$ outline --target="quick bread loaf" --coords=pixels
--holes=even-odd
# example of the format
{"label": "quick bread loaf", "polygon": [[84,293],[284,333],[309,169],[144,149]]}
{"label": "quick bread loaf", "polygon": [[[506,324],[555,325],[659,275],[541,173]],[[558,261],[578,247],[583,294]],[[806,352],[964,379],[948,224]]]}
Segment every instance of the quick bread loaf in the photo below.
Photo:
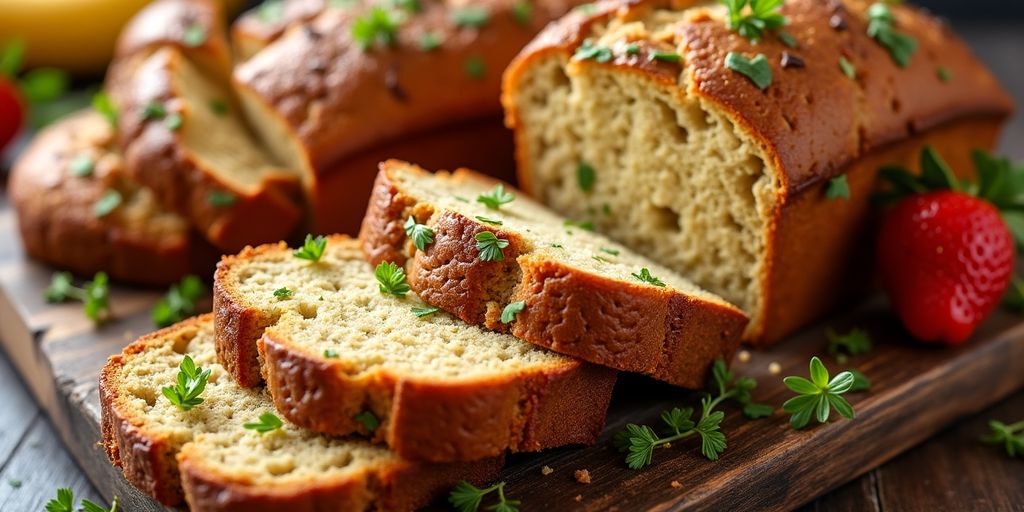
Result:
{"label": "quick bread loaf", "polygon": [[[411,288],[428,302],[469,323],[511,333],[517,337],[551,350],[620,370],[641,373],[677,385],[698,389],[706,383],[709,368],[716,358],[730,361],[747,320],[738,308],[701,289],[683,277],[605,237],[588,231],[589,225],[563,218],[505,185],[469,170],[433,174],[405,162],[389,161],[382,164],[360,236],[364,252],[372,264],[389,261],[405,266]],[[417,249],[407,227],[418,223],[431,231],[433,240]],[[501,196],[507,204],[484,206],[484,196]]]}
{"label": "quick bread loaf", "polygon": [[[192,512],[363,510],[414,510],[463,479],[482,484],[496,477],[502,463],[501,457],[454,464],[412,463],[385,449],[357,439],[334,438],[316,434],[286,422],[278,429],[263,433],[244,427],[248,423],[258,423],[261,415],[274,409],[267,390],[239,388],[215,358],[212,315],[191,319],[139,339],[109,359],[100,376],[103,446],[112,463],[121,468],[131,484],[166,505],[187,504]],[[199,368],[211,371],[200,404],[186,411],[172,404],[162,393],[162,387],[174,385],[180,364],[187,354]]]}
{"label": "quick bread loaf", "polygon": [[81,111],[44,129],[21,154],[8,179],[8,197],[18,213],[18,226],[26,253],[37,259],[88,277],[102,270],[114,278],[139,283],[162,285],[176,282],[189,273],[204,272],[216,261],[216,251],[193,231],[186,220],[162,207],[150,189],[141,186],[125,173],[123,157],[117,149],[113,128],[106,118],[93,111]]}
{"label": "quick bread loaf", "polygon": [[[593,443],[601,431],[616,372],[585,363],[525,343],[508,335],[491,332],[464,323],[424,304],[412,293],[397,295],[384,292],[373,267],[363,259],[357,242],[344,236],[327,237],[324,252],[317,262],[300,258],[284,243],[253,248],[223,259],[215,273],[214,304],[218,358],[239,383],[250,387],[264,378],[279,412],[294,423],[315,431],[338,435],[359,432],[384,443],[408,459],[438,461],[473,460],[513,451],[532,451],[569,444]],[[368,428],[365,417],[368,413],[376,425]]]}
{"label": "quick bread loaf", "polygon": [[[870,246],[865,222],[878,168],[885,164],[912,164],[924,143],[937,147],[956,169],[968,169],[969,149],[991,147],[1012,106],[1008,96],[947,25],[913,7],[856,1],[787,0],[780,11],[790,22],[777,34],[769,29],[757,44],[729,29],[726,7],[716,2],[644,0],[601,2],[590,12],[576,11],[551,25],[526,48],[506,71],[503,92],[507,124],[515,130],[520,185],[564,215],[593,222],[597,229],[676,270],[743,308],[753,317],[744,337],[757,344],[768,345],[826,312],[848,296],[844,291],[868,281],[860,268]],[[896,61],[905,57],[868,35],[871,22],[915,41],[905,66]],[[769,72],[763,89],[747,76],[725,65],[731,51],[747,62],[762,54]],[[827,190],[832,180],[849,187],[849,198],[830,198]]]}

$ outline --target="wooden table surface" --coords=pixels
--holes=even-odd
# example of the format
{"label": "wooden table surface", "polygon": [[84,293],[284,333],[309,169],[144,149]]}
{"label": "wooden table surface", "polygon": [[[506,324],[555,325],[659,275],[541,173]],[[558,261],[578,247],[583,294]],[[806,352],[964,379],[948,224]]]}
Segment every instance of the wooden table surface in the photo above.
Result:
{"label": "wooden table surface", "polygon": [[[1024,511],[1024,459],[1009,459],[1001,450],[978,443],[978,437],[987,431],[986,424],[991,418],[1011,422],[1024,420],[1024,391],[982,413],[960,422],[875,470],[805,506],[802,510],[820,511]],[[4,391],[0,414],[0,511],[40,511],[58,487],[72,487],[77,499],[86,498],[99,501],[99,496],[65,450],[46,417],[35,403],[5,355],[0,351],[0,388]],[[1024,28],[1016,24],[965,26],[958,29],[1017,99],[1019,105],[1024,106]],[[1000,152],[1018,159],[1024,158],[1024,116],[1018,116],[1007,128]],[[757,493],[756,489],[742,491]]]}

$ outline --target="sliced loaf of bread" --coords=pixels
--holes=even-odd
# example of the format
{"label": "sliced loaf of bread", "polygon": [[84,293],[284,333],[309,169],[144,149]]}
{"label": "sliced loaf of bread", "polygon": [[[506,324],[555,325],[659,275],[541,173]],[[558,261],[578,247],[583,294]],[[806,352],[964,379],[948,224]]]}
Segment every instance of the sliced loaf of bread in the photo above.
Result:
{"label": "sliced loaf of bread", "polygon": [[225,257],[216,270],[214,289],[217,347],[220,360],[243,385],[258,384],[261,371],[278,410],[292,422],[315,431],[336,434],[359,432],[386,443],[400,455],[410,459],[439,461],[472,460],[512,451],[533,451],[562,445],[594,442],[601,431],[616,372],[584,363],[523,342],[511,336],[468,325],[428,306],[403,288],[404,279],[396,279],[390,289],[402,296],[384,292],[372,266],[363,261],[357,241],[341,236],[326,238],[326,248],[317,262],[298,258],[284,243],[244,250],[240,255]]}
{"label": "sliced loaf of bread", "polygon": [[[274,408],[267,390],[238,387],[215,358],[212,315],[195,318],[141,338],[110,358],[100,377],[103,445],[112,463],[122,468],[126,478],[139,489],[168,506],[186,502],[193,512],[238,511],[409,510],[425,505],[433,498],[462,479],[482,483],[496,477],[502,462],[500,457],[459,464],[412,463],[385,449],[360,440],[327,437],[304,430],[286,422],[279,428],[262,434],[244,425],[259,422],[259,417]],[[181,362],[187,354],[199,368],[211,371],[200,404],[185,412],[162,395],[162,387],[174,386]]]}
{"label": "sliced loaf of bread", "polygon": [[8,179],[8,196],[17,214],[19,228],[26,252],[34,257],[63,269],[86,275],[105,270],[112,278],[144,284],[164,285],[176,282],[189,273],[204,272],[217,260],[217,252],[191,229],[186,220],[163,207],[148,188],[142,187],[126,173],[122,156],[116,147],[114,131],[110,123],[95,111],[82,111],[51,125],[38,134],[21,154]]}
{"label": "sliced loaf of bread", "polygon": [[[373,264],[388,261],[405,265],[411,287],[428,303],[438,306],[469,323],[509,332],[519,338],[584,360],[621,370],[642,373],[676,385],[697,388],[705,383],[708,370],[716,357],[730,361],[747,320],[740,310],[675,273],[590,230],[590,225],[565,219],[498,182],[469,170],[433,174],[413,165],[393,160],[382,163],[361,233],[362,247]],[[417,229],[430,231],[432,239],[417,250],[409,233]]]}

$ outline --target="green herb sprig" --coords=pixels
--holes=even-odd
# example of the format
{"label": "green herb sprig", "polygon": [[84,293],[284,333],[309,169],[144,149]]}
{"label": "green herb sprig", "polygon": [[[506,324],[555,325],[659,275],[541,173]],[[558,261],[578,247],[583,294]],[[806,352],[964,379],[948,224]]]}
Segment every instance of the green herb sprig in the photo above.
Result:
{"label": "green herb sprig", "polygon": [[307,233],[303,246],[297,250],[293,252],[294,257],[311,261],[318,262],[323,255],[327,244],[327,239],[322,235],[315,238],[310,234]]}
{"label": "green herb sprig", "polygon": [[666,285],[662,280],[656,277],[651,274],[648,268],[645,267],[640,269],[640,273],[632,273],[631,275],[636,279],[641,282],[655,286],[660,287],[665,287]]}
{"label": "green herb sprig", "polygon": [[397,41],[397,32],[403,18],[397,13],[380,6],[375,6],[365,15],[354,20],[351,31],[351,37],[364,52],[376,45],[386,47],[394,46]]}
{"label": "green herb sprig", "polygon": [[194,407],[203,403],[204,399],[200,397],[212,372],[211,368],[205,370],[196,366],[190,355],[185,355],[179,367],[175,386],[166,386],[161,389],[162,394],[172,403],[187,412]]}
{"label": "green herb sprig", "polygon": [[370,411],[363,411],[352,418],[361,424],[371,433],[375,432],[378,427],[379,427],[380,423],[379,419]]}
{"label": "green herb sprig", "polygon": [[888,50],[893,61],[901,68],[907,67],[918,46],[916,39],[909,35],[898,31],[894,28],[895,18],[889,5],[884,2],[876,2],[870,6],[867,12],[868,20],[867,34]]}
{"label": "green herb sprig", "polygon": [[1012,424],[1006,424],[999,421],[993,420],[989,422],[990,433],[982,438],[983,443],[1003,446],[1008,456],[1012,458],[1019,457],[1024,457],[1024,421],[1020,421]]}
{"label": "green herb sprig", "polygon": [[433,243],[435,239],[435,235],[433,230],[425,225],[417,223],[414,217],[411,214],[404,225],[404,229],[408,237],[412,239],[415,247],[422,252],[429,245]]}
{"label": "green herb sprig", "polygon": [[508,324],[512,322],[517,318],[518,314],[522,312],[525,307],[525,301],[510,302],[503,310],[500,319],[503,324]]}
{"label": "green herb sprig", "polygon": [[779,12],[783,4],[783,0],[719,0],[728,8],[728,27],[744,37],[755,43],[762,39],[766,31],[777,30],[787,25],[789,20]]}
{"label": "green herb sprig", "polygon": [[518,512],[520,504],[519,500],[509,500],[504,493],[505,482],[500,482],[492,486],[484,488],[478,488],[465,481],[460,481],[450,493],[448,501],[453,505],[458,512],[475,512],[479,510],[482,501],[489,493],[497,492],[498,502],[486,508],[494,512]]}
{"label": "green herb sprig", "polygon": [[503,250],[509,246],[510,242],[507,240],[499,238],[492,232],[488,231],[483,231],[476,234],[475,238],[477,242],[476,247],[479,252],[481,261],[503,261],[504,257]]}
{"label": "green herb sprig", "polygon": [[108,320],[110,315],[109,300],[109,279],[106,273],[98,272],[91,281],[87,282],[81,287],[74,287],[71,274],[67,272],[56,272],[51,279],[51,284],[44,292],[44,299],[50,303],[60,303],[69,300],[77,300],[83,302],[85,316],[89,319],[98,324]]}
{"label": "green herb sprig", "polygon": [[246,423],[242,426],[246,429],[253,430],[261,434],[277,430],[283,427],[283,421],[271,412],[265,412],[259,416],[259,422]]}
{"label": "green herb sprig", "polygon": [[183,278],[181,282],[171,286],[167,293],[152,309],[151,316],[154,324],[158,327],[166,327],[192,316],[196,313],[196,302],[207,292],[202,282],[197,276],[190,275]]}
{"label": "green herb sprig", "polygon": [[832,409],[836,410],[840,415],[848,419],[855,418],[855,410],[842,395],[850,391],[856,379],[852,372],[846,371],[840,373],[830,380],[828,370],[817,356],[811,358],[809,366],[810,380],[797,376],[789,376],[783,379],[784,385],[799,395],[786,401],[783,405],[783,410],[791,414],[790,423],[793,428],[798,429],[806,427],[813,416],[821,423],[827,423]]}
{"label": "green herb sprig", "polygon": [[730,52],[726,55],[725,62],[725,67],[746,76],[753,84],[761,90],[765,90],[772,82],[772,71],[767,59],[764,54],[758,54],[752,58],[748,58],[741,54],[734,52]]}
{"label": "green herb sprig", "polygon": [[611,61],[614,57],[612,50],[606,46],[595,45],[592,40],[587,39],[580,45],[574,53],[573,58],[577,60],[592,60],[599,63],[606,63]]}
{"label": "green herb sprig", "polygon": [[379,291],[383,294],[389,294],[403,299],[411,289],[406,280],[406,274],[404,269],[392,262],[382,262],[375,268],[375,276],[379,286]]}
{"label": "green herb sprig", "polygon": [[505,191],[504,184],[498,184],[491,191],[481,194],[477,197],[476,201],[485,205],[488,209],[499,210],[502,205],[513,202],[515,199],[515,195]]}
{"label": "green herb sprig", "polygon": [[432,315],[440,311],[440,308],[432,306],[417,306],[410,309],[416,317],[421,318]]}
{"label": "green herb sprig", "polygon": [[827,199],[850,199],[850,191],[848,181],[846,175],[841,175],[829,180],[826,190],[825,195]]}
{"label": "green herb sprig", "polygon": [[87,499],[82,500],[79,508],[75,509],[73,491],[69,488],[59,488],[56,494],[56,498],[50,500],[45,506],[46,512],[75,512],[79,510],[85,512],[117,512],[118,506],[118,499],[115,495],[109,509]]}
{"label": "green herb sprig", "polygon": [[872,348],[872,343],[870,337],[867,332],[856,327],[846,334],[842,335],[838,334],[834,329],[828,328],[825,332],[827,340],[826,350],[838,363],[843,364],[847,362],[849,357],[859,356],[868,353]]}

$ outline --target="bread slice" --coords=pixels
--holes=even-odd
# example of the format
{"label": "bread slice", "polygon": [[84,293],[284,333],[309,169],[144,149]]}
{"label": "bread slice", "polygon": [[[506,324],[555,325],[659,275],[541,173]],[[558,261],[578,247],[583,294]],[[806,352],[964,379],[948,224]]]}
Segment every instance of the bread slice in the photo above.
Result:
{"label": "bread slice", "polygon": [[15,162],[8,180],[8,195],[16,212],[24,248],[29,255],[63,269],[88,276],[103,270],[115,279],[141,284],[164,285],[176,282],[189,273],[204,272],[216,261],[216,252],[191,230],[184,219],[162,207],[149,189],[142,187],[125,173],[122,157],[115,144],[113,129],[109,122],[96,112],[90,110],[76,113],[48,127],[38,134]]}
{"label": "bread slice", "polygon": [[[990,147],[1012,105],[1008,95],[943,23],[910,6],[891,5],[896,31],[913,37],[917,46],[905,68],[895,63],[886,48],[868,35],[867,9],[873,2],[853,1],[787,0],[780,11],[790,20],[784,30],[796,44],[789,47],[770,30],[757,45],[729,29],[726,8],[718,3],[647,0],[635,2],[605,2],[589,12],[577,11],[547,28],[507,69],[503,91],[507,125],[515,129],[520,183],[526,191],[564,215],[592,221],[597,229],[686,276],[744,309],[752,318],[744,337],[760,345],[770,344],[832,309],[866,281],[863,262],[870,261],[868,232],[869,202],[879,166],[913,162],[925,142],[941,147],[947,159],[966,162],[972,147]],[[729,51],[750,59],[762,53],[771,69],[771,81],[764,90],[724,64]],[[826,193],[831,179],[844,175],[851,197],[833,201]],[[595,51],[576,53],[587,44],[608,51],[607,59],[584,58]],[[583,167],[596,177],[582,188],[577,175]],[[679,58],[676,62],[654,60],[655,51]],[[855,70],[852,78],[843,73],[842,61]]]}
{"label": "bread slice", "polygon": [[[694,388],[703,387],[711,363],[718,357],[730,361],[747,320],[740,310],[675,273],[614,242],[568,221],[521,194],[497,211],[475,201],[499,183],[469,170],[433,174],[413,165],[393,160],[382,163],[360,236],[365,254],[372,263],[391,261],[406,265],[410,285],[426,302],[438,306],[469,323],[510,332],[517,337],[561,353],[621,370],[642,373],[673,384]],[[434,242],[416,251],[403,228],[410,216],[433,230]],[[483,261],[477,236],[487,231],[507,243],[502,260]],[[505,307],[522,300],[526,305],[511,323],[501,319]],[[635,276],[649,277],[651,285]]]}
{"label": "bread slice", "polygon": [[[333,434],[364,433],[386,443],[401,456],[411,459],[436,461],[469,460],[498,455],[507,451],[532,451],[568,444],[595,442],[602,428],[616,373],[538,348],[511,337],[469,326],[441,312],[418,318],[412,308],[427,306],[411,294],[403,298],[381,292],[372,267],[362,259],[357,241],[341,236],[328,237],[324,256],[316,263],[297,258],[285,244],[261,246],[223,259],[215,274],[214,295],[219,359],[243,385],[258,383],[258,363],[278,410],[292,422],[312,430]],[[371,430],[357,417],[368,412],[381,423]],[[275,291],[288,290],[282,298]]]}
{"label": "bread slice", "polygon": [[231,26],[231,35],[237,61],[244,61],[250,58],[279,37],[287,30],[311,19],[327,8],[331,0],[292,0],[286,1],[268,0],[241,14]]}
{"label": "bread slice", "polygon": [[[424,505],[462,479],[482,483],[496,477],[502,462],[500,457],[459,464],[433,464],[408,462],[390,451],[356,439],[333,438],[309,432],[286,422],[280,429],[262,434],[243,426],[257,421],[260,415],[274,408],[266,390],[239,388],[215,358],[212,314],[188,320],[142,338],[109,359],[100,376],[103,445],[112,463],[122,468],[125,476],[134,486],[168,506],[186,502],[193,512],[233,511],[410,510]],[[212,371],[201,397],[204,402],[185,412],[162,396],[161,388],[174,385],[183,356],[189,355],[199,367]]]}

